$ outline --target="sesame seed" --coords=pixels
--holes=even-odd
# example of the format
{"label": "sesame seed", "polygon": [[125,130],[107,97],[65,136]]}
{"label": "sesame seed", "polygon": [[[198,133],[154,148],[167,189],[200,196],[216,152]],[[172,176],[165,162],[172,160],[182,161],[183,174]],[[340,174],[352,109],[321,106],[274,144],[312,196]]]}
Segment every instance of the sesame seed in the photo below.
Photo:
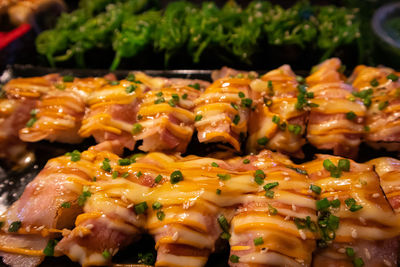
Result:
{"label": "sesame seed", "polygon": [[172,237],[173,242],[174,241],[177,241],[179,237],[179,236],[178,232],[175,232]]}
{"label": "sesame seed", "polygon": [[359,221],[363,224],[366,225],[366,221],[363,217],[359,217]]}
{"label": "sesame seed", "polygon": [[364,252],[366,256],[366,257],[369,261],[371,259],[371,255],[368,249],[369,248],[364,248]]}
{"label": "sesame seed", "polygon": [[288,215],[283,219],[286,221],[290,219],[290,216]]}
{"label": "sesame seed", "polygon": [[265,248],[262,248],[260,252],[263,254],[263,253],[267,253],[268,252],[268,248],[264,247]]}
{"label": "sesame seed", "polygon": [[372,195],[373,198],[377,198],[381,195],[379,193],[375,193]]}
{"label": "sesame seed", "polygon": [[356,229],[353,229],[351,233],[351,235],[355,240],[358,236]]}
{"label": "sesame seed", "polygon": [[363,187],[359,184],[356,184],[355,186],[356,188],[360,188]]}
{"label": "sesame seed", "polygon": [[344,249],[346,248],[339,248],[338,251],[338,253],[340,253],[344,254],[346,250]]}
{"label": "sesame seed", "polygon": [[292,205],[292,210],[295,211],[296,211],[296,207],[293,203]]}
{"label": "sesame seed", "polygon": [[85,226],[89,231],[91,229],[95,226],[93,224],[89,224]]}
{"label": "sesame seed", "polygon": [[306,235],[303,230],[299,230],[300,237],[304,240],[306,240]]}
{"label": "sesame seed", "polygon": [[391,262],[387,261],[389,260],[384,259],[383,262],[386,266],[392,266]]}
{"label": "sesame seed", "polygon": [[284,179],[285,181],[289,181],[290,179],[290,177],[285,177]]}

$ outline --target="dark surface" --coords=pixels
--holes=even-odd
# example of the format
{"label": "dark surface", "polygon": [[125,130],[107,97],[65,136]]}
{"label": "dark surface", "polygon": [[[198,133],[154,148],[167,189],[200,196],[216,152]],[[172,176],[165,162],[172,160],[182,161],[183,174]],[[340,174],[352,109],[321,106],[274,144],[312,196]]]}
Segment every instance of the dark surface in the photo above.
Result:
{"label": "dark surface", "polygon": [[[6,195],[0,204],[5,205],[9,205],[19,198],[25,187],[38,173],[44,166],[49,159],[66,153],[75,149],[82,151],[95,144],[94,139],[88,139],[79,145],[72,145],[56,143],[51,143],[44,141],[30,145],[29,149],[35,153],[36,161],[25,169],[13,170],[0,162],[0,197]],[[78,77],[93,76],[101,76],[110,72],[107,70],[61,70],[38,67],[23,65],[16,65],[7,69],[8,74],[9,78],[22,77],[39,76],[54,72],[58,72],[62,74],[70,74]],[[154,242],[150,236],[145,235],[140,241],[120,251],[113,260],[116,263],[136,263],[138,253],[143,253],[152,252],[155,256]],[[146,74],[168,77],[191,78],[210,80],[211,70],[176,70],[172,71],[148,70]],[[190,143],[186,154],[193,154],[204,156],[216,151],[226,151],[226,146],[212,144],[208,145],[199,145],[197,138],[193,138],[192,142]],[[358,162],[364,162],[371,159],[384,156],[389,156],[398,158],[398,153],[390,153],[383,150],[378,151],[371,148],[364,144],[361,144]],[[226,243],[222,243],[218,252],[213,254],[209,259],[207,266],[227,266],[229,251]],[[41,266],[43,267],[58,266],[62,267],[67,266],[79,266],[79,264],[73,263],[66,257],[55,258],[47,257]],[[314,155],[318,153],[329,153],[329,151],[319,151],[307,144],[302,148],[306,156],[303,160],[292,159],[297,163],[308,161],[313,159]],[[130,72],[128,71],[114,71],[118,78],[123,78]],[[306,71],[297,71],[296,73],[300,75],[307,75]],[[132,154],[140,151],[127,152],[127,154]],[[260,73],[265,73],[265,71],[260,71]]]}

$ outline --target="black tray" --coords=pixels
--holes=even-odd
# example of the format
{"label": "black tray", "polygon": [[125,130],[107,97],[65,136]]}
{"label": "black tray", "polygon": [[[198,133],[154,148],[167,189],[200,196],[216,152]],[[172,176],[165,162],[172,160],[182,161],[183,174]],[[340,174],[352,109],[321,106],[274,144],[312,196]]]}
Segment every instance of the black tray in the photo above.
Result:
{"label": "black tray", "polygon": [[[28,148],[35,152],[36,162],[25,169],[13,170],[0,162],[0,212],[2,212],[10,205],[19,198],[25,187],[39,172],[44,166],[48,160],[54,157],[62,155],[69,151],[76,149],[82,151],[95,144],[94,140],[89,138],[79,145],[74,145],[55,143],[50,143],[46,141],[30,144]],[[96,70],[88,69],[55,69],[43,67],[38,67],[30,65],[15,65],[8,66],[0,77],[0,84],[17,77],[27,77],[40,76],[52,73],[59,73],[63,75],[73,75],[77,77],[101,76],[111,73],[107,70],[101,69]],[[142,240],[120,251],[113,259],[113,263],[119,263],[132,264],[137,263],[139,253],[151,252],[156,255],[154,248],[154,241],[150,236],[144,235]],[[155,76],[161,76],[169,78],[185,78],[210,80],[212,70],[144,70],[147,74]],[[390,153],[383,150],[374,150],[363,143],[360,147],[358,162],[363,162],[375,158],[383,156],[389,156],[398,158],[398,153]],[[227,243],[223,243],[218,245],[219,251],[210,256],[207,266],[228,266],[229,248]],[[187,154],[193,154],[204,156],[216,149],[216,146],[208,145],[201,145],[195,139],[189,144]],[[40,266],[44,267],[61,266],[80,266],[79,264],[71,262],[66,256],[57,258],[47,257]],[[316,153],[322,153],[325,151],[319,151],[309,145],[306,145],[302,148],[306,156],[303,160],[293,159],[296,163],[312,160]],[[125,70],[119,70],[112,72],[120,79],[124,77],[131,71]],[[297,74],[305,76],[309,73],[305,71],[296,71]],[[262,74],[268,71],[256,71]],[[2,262],[0,266],[5,266]],[[139,152],[134,150],[132,153]]]}

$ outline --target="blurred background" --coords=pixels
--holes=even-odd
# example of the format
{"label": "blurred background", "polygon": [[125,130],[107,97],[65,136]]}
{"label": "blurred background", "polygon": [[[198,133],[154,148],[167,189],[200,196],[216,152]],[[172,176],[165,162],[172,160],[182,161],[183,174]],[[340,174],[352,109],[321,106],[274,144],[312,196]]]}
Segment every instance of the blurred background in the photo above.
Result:
{"label": "blurred background", "polygon": [[63,68],[115,69],[214,69],[227,65],[234,68],[257,70],[265,70],[274,68],[285,63],[290,64],[294,70],[309,70],[320,61],[333,56],[340,57],[349,70],[358,64],[378,65],[383,64],[395,68],[400,68],[400,2],[363,0],[322,1],[227,1],[105,0],[31,0],[27,1],[7,0],[0,0],[0,68],[4,68],[7,64],[28,64],[39,66]]}

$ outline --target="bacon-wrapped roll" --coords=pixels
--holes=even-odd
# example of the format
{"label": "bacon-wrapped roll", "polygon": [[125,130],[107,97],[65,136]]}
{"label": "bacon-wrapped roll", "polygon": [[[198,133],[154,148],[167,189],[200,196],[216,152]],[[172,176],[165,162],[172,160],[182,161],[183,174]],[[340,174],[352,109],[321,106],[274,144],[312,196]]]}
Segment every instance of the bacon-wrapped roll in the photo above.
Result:
{"label": "bacon-wrapped roll", "polygon": [[[89,152],[79,153],[77,150],[64,156],[50,160],[45,167],[32,182],[28,184],[19,200],[14,203],[2,216],[2,232],[0,235],[0,254],[3,258],[4,263],[14,266],[37,266],[43,259],[45,255],[50,256],[55,241],[49,239],[59,236],[64,232],[63,229],[72,227],[75,218],[82,210],[82,198],[79,196],[82,191],[82,181],[89,181],[95,175],[95,171],[92,167],[92,157]],[[48,246],[48,250],[44,249]]]}
{"label": "bacon-wrapped roll", "polygon": [[382,157],[384,158],[379,158],[369,161],[368,164],[374,166],[374,169],[379,176],[380,180],[380,185],[393,209],[396,213],[400,213],[400,178],[399,180],[400,174],[400,161],[396,159],[387,157]]}
{"label": "bacon-wrapped roll", "polygon": [[132,135],[133,126],[136,121],[136,115],[138,108],[139,99],[147,86],[135,80],[131,81],[125,80],[118,81],[112,81],[108,84],[92,92],[89,96],[87,102],[89,106],[89,110],[85,115],[79,133],[80,137],[88,137],[92,135],[98,143],[109,140],[119,140],[119,151],[121,154],[124,147],[133,150],[135,146],[135,141]]}
{"label": "bacon-wrapped roll", "polygon": [[34,108],[36,103],[35,101],[24,101],[13,99],[0,99],[0,159],[7,159],[13,162],[17,162],[26,152],[26,145],[19,139],[18,135],[18,131],[26,125],[30,118],[30,110]]}
{"label": "bacon-wrapped roll", "polygon": [[3,88],[9,98],[13,98],[17,99],[26,98],[37,99],[51,90],[54,90],[54,85],[60,81],[61,76],[57,74],[50,74],[42,77],[22,78],[18,78],[10,80]]}
{"label": "bacon-wrapped roll", "polygon": [[58,90],[47,93],[40,101],[37,108],[31,111],[31,120],[27,123],[25,128],[21,129],[19,136],[21,140],[28,142],[34,142],[45,139],[51,141],[57,141],[67,143],[80,143],[82,140],[78,133],[85,110],[85,103],[77,93]]}
{"label": "bacon-wrapped roll", "polygon": [[250,84],[252,91],[252,98],[256,105],[256,109],[251,112],[249,123],[249,136],[247,144],[247,152],[255,152],[265,147],[277,151],[292,155],[296,157],[304,157],[301,148],[305,141],[303,135],[305,128],[305,123],[307,116],[307,112],[296,104],[300,94],[304,94],[297,88],[299,84],[296,80],[296,76],[288,65],[284,65],[277,69],[269,72],[259,79],[253,80]]}
{"label": "bacon-wrapped roll", "polygon": [[[316,218],[315,202],[313,194],[309,190],[308,178],[304,170],[298,168],[289,160],[271,152],[266,151],[256,156],[250,157],[253,170],[240,175],[249,175],[249,180],[256,185],[251,194],[243,195],[240,205],[237,209],[231,223],[231,232],[232,236],[230,240],[231,249],[230,266],[310,266],[312,258],[312,253],[315,248],[315,241],[317,229],[314,222]],[[296,227],[296,223],[301,223],[310,227]],[[242,186],[239,181],[231,181],[237,183]]]}
{"label": "bacon-wrapped roll", "polygon": [[41,77],[29,78],[19,78],[11,80],[3,87],[6,99],[0,99],[0,158],[4,158],[13,162],[18,161],[26,154],[26,145],[19,139],[18,132],[34,117],[29,113],[35,108],[40,97],[55,89],[53,85],[60,80],[60,76],[56,74],[52,74]]}
{"label": "bacon-wrapped roll", "polygon": [[249,115],[249,111],[252,106],[252,101],[249,97],[249,84],[251,80],[247,78],[224,78],[214,81],[195,102],[196,106],[195,111],[195,126],[198,132],[198,138],[201,143],[221,142],[230,144],[236,151],[241,151],[241,141],[247,134],[247,124]]}
{"label": "bacon-wrapped roll", "polygon": [[400,122],[398,119],[400,112],[400,89],[399,73],[396,73],[393,69],[382,67],[377,68],[361,65],[356,67],[350,79],[353,85],[358,91],[353,94],[357,97],[361,99],[367,108],[364,137],[365,141],[374,148],[384,148],[390,151],[398,151],[400,148]]}
{"label": "bacon-wrapped roll", "polygon": [[148,179],[152,178],[146,171],[142,177],[142,173],[132,165],[130,159],[120,159],[117,155],[105,151],[93,154],[96,171],[95,179],[91,182],[87,181],[81,181],[84,188],[82,194],[86,194],[87,198],[84,207],[84,213],[79,215],[76,219],[75,224],[75,228],[60,241],[55,248],[56,252],[64,254],[74,261],[79,261],[83,266],[94,265],[107,265],[111,262],[112,256],[116,254],[120,248],[123,248],[139,237],[144,227],[146,220],[145,211],[148,206],[135,206],[131,203],[139,203],[142,195],[148,193],[152,182]]}
{"label": "bacon-wrapped roll", "polygon": [[135,140],[143,140],[143,144],[138,148],[144,151],[174,151],[184,153],[188,144],[191,140],[194,128],[195,117],[193,112],[194,106],[194,100],[200,95],[200,91],[190,86],[173,86],[165,87],[160,90],[154,90],[149,92],[144,95],[138,111],[137,120],[133,127],[133,132]]}
{"label": "bacon-wrapped roll", "polygon": [[396,216],[384,196],[379,184],[379,180],[372,167],[366,164],[358,164],[347,159],[324,155],[318,155],[317,159],[304,165],[311,180],[311,190],[317,193],[318,199],[316,205],[318,212],[318,223],[320,236],[319,249],[314,253],[313,266],[352,266],[352,262],[356,266],[398,266],[398,252],[399,246],[397,238],[400,232],[400,217]]}
{"label": "bacon-wrapped roll", "polygon": [[333,154],[354,158],[358,155],[358,148],[361,142],[361,137],[364,132],[363,124],[366,110],[362,102],[354,98],[352,94],[354,91],[351,85],[344,83],[343,76],[340,72],[341,64],[340,60],[336,58],[332,58],[318,65],[315,72],[305,79],[310,87],[307,94],[311,94],[313,104],[310,112],[307,130],[307,139],[311,144],[319,149],[333,150]]}

